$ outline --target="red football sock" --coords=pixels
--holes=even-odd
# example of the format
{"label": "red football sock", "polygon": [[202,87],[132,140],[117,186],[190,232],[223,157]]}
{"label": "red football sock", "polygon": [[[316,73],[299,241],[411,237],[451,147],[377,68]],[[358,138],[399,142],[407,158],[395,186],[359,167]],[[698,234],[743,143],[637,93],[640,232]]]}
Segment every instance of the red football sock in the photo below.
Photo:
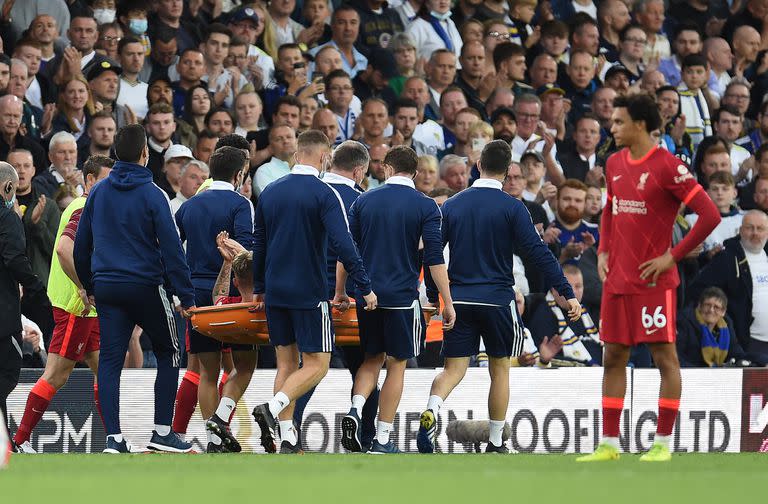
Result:
{"label": "red football sock", "polygon": [[667,436],[671,435],[675,423],[679,408],[680,400],[678,399],[659,398],[658,405],[657,435],[663,436]]}
{"label": "red football sock", "polygon": [[102,422],[102,425],[104,425],[103,413],[102,412],[99,399],[98,385],[99,384],[95,382],[93,386],[94,396],[94,403],[98,412],[100,418]]}
{"label": "red football sock", "polygon": [[19,445],[29,440],[32,431],[39,422],[56,392],[55,388],[46,381],[41,378],[36,383],[29,394],[22,419],[18,429],[14,437],[14,442]]}
{"label": "red football sock", "polygon": [[178,389],[176,398],[175,411],[172,428],[175,433],[186,434],[189,422],[197,404],[198,389],[200,378],[199,374],[192,371],[187,370]]}
{"label": "red football sock", "polygon": [[221,377],[218,387],[218,392],[220,399],[223,395],[223,388],[226,383],[227,383],[229,376],[228,372],[224,372]]}
{"label": "red football sock", "polygon": [[620,419],[623,407],[624,398],[615,398],[603,396],[602,401],[603,423],[603,437],[619,437],[620,431]]}

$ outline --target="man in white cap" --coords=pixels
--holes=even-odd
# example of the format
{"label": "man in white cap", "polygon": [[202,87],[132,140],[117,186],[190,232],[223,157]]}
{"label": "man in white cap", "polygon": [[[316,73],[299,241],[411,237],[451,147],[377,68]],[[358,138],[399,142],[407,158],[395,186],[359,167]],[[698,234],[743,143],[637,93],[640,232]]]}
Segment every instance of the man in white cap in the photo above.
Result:
{"label": "man in white cap", "polygon": [[189,147],[179,144],[173,144],[165,151],[164,156],[163,175],[158,182],[158,186],[165,191],[171,200],[175,198],[180,189],[182,167],[190,160],[195,159]]}

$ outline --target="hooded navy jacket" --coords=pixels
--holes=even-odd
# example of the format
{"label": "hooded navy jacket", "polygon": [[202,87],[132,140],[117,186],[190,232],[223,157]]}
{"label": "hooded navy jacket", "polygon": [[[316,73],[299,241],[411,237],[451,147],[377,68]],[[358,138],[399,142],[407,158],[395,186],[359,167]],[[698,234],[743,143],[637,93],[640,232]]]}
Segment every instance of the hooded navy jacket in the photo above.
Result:
{"label": "hooded navy jacket", "polygon": [[91,189],[81,216],[74,246],[74,259],[78,276],[87,292],[93,293],[93,283],[136,283],[151,286],[163,285],[165,276],[184,307],[194,306],[194,292],[177,228],[174,222],[169,200],[165,192],[153,183],[152,173],[149,169],[138,164],[118,161],[107,179],[100,182]]}

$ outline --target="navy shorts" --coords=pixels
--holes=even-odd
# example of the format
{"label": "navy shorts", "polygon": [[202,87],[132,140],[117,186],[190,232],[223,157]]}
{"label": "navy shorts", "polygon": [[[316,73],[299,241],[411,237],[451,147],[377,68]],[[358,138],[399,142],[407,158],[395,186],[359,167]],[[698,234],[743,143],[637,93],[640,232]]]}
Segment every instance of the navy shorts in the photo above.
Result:
{"label": "navy shorts", "polygon": [[516,356],[522,353],[524,340],[523,325],[518,316],[514,301],[511,305],[505,306],[476,305],[472,304],[454,304],[456,315],[456,322],[452,330],[444,332],[442,351],[443,356],[447,358],[469,357],[479,353],[480,338],[482,337],[488,356],[498,358]]}
{"label": "navy shorts", "polygon": [[424,321],[421,306],[417,300],[411,307],[402,309],[394,308],[378,308],[372,311],[365,311],[362,304],[358,304],[356,309],[358,317],[361,345],[364,352],[369,355],[375,355],[384,353],[388,356],[404,360],[418,356],[425,345],[426,333],[426,325]]}
{"label": "navy shorts", "polygon": [[[192,329],[191,321],[188,321],[189,337],[189,354],[195,354],[213,352],[219,352],[225,348],[229,348],[233,351],[252,351],[256,349],[256,345],[248,345],[225,343],[201,333],[197,332]],[[212,291],[201,289],[195,289],[195,303],[197,307],[212,306]]]}
{"label": "navy shorts", "polygon": [[285,346],[297,344],[298,350],[303,353],[332,352],[335,340],[335,335],[330,314],[330,304],[326,300],[318,304],[317,308],[311,309],[295,309],[270,306],[266,305],[266,313],[270,342],[275,346]]}

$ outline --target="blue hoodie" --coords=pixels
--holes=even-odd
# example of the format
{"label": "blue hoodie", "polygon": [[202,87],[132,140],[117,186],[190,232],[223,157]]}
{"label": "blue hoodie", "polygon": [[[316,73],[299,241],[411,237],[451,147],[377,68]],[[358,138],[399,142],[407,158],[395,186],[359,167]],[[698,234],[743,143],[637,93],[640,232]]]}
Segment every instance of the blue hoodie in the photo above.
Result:
{"label": "blue hoodie", "polygon": [[87,292],[92,293],[94,282],[117,284],[122,283],[136,283],[151,286],[163,285],[166,276],[174,292],[180,299],[183,307],[194,306],[194,292],[177,229],[174,222],[169,201],[165,192],[154,184],[151,171],[147,167],[118,160],[108,178],[95,185],[90,192],[80,219],[74,247],[74,257],[77,274]]}

